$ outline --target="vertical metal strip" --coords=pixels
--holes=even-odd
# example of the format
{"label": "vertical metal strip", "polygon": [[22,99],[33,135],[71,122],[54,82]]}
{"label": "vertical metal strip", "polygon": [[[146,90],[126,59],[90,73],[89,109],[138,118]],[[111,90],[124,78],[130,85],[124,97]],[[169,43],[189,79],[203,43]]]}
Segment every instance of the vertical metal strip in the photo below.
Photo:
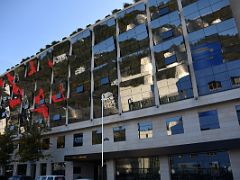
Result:
{"label": "vertical metal strip", "polygon": [[154,53],[154,49],[153,36],[151,28],[151,16],[149,8],[147,2],[149,1],[146,1],[146,5],[147,21],[147,26],[149,34],[149,41],[151,54],[151,58],[152,66],[153,66],[152,71],[154,83],[154,92],[155,102],[156,106],[159,106],[160,104],[159,90],[158,90],[156,74],[156,65]]}
{"label": "vertical metal strip", "polygon": [[189,40],[187,29],[186,23],[183,13],[183,8],[181,2],[181,0],[177,0],[179,9],[179,12],[181,20],[183,34],[185,41],[185,42],[187,53],[188,62],[190,71],[192,84],[193,90],[193,94],[195,99],[197,99],[199,95],[198,96],[198,91],[197,86],[195,72],[194,70],[192,57],[190,45]]}

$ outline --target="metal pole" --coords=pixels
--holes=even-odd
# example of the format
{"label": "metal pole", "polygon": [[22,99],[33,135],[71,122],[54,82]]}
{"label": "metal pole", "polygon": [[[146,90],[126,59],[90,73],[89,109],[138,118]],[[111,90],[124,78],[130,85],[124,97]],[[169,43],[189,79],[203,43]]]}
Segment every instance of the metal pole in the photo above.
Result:
{"label": "metal pole", "polygon": [[104,136],[103,127],[104,113],[104,95],[103,93],[101,97],[102,105],[102,123],[101,121],[102,129],[102,153],[101,151],[102,155],[102,169],[104,165],[104,153],[103,155],[104,148],[104,144],[103,146],[104,140]]}

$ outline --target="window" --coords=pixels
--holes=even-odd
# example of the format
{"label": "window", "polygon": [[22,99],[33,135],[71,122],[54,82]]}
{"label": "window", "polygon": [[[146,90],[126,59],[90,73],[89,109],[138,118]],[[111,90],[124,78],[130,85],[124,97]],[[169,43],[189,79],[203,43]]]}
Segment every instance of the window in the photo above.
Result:
{"label": "window", "polygon": [[114,142],[125,141],[126,139],[126,135],[125,132],[126,134],[125,130],[126,131],[125,127],[121,126],[113,128]]}
{"label": "window", "polygon": [[41,105],[45,103],[45,99],[41,99],[40,102],[39,106],[40,105]]}
{"label": "window", "polygon": [[101,85],[105,85],[109,83],[109,78],[107,77],[103,77],[102,79],[101,77],[100,83]]}
{"label": "window", "polygon": [[220,127],[219,125],[217,112],[216,110],[212,110],[210,111],[200,112],[199,115],[200,127],[202,131],[213,129],[221,128]]}
{"label": "window", "polygon": [[177,59],[176,54],[172,54],[174,55],[171,55],[167,57],[165,57],[164,61],[165,65],[169,65],[175,62],[176,62]]}
{"label": "window", "polygon": [[169,7],[165,7],[160,9],[159,10],[159,15],[162,16],[170,12],[169,9]]}
{"label": "window", "polygon": [[61,93],[57,93],[56,95],[56,99],[60,99],[61,97]]}
{"label": "window", "polygon": [[237,105],[236,108],[237,116],[239,124],[240,124],[240,105]]}
{"label": "window", "polygon": [[47,168],[47,164],[46,163],[42,163],[41,165],[40,163],[40,174],[42,175],[46,175]]}
{"label": "window", "polygon": [[83,133],[77,133],[79,134],[74,134],[73,141],[73,146],[75,147],[84,145],[83,144]]}
{"label": "window", "polygon": [[82,85],[78,86],[76,89],[76,93],[78,93],[78,94],[83,92],[84,90],[84,86]]}
{"label": "window", "polygon": [[53,120],[56,121],[61,120],[61,115],[60,114],[56,114],[53,116]]}
{"label": "window", "polygon": [[145,123],[138,123],[138,135],[139,139],[145,139],[152,138],[152,123],[148,122],[143,122]]}
{"label": "window", "polygon": [[92,145],[101,144],[102,142],[102,134],[101,130],[94,130],[96,131],[92,131]]}
{"label": "window", "polygon": [[236,77],[231,77],[231,81],[233,86],[239,86],[240,84],[240,77],[238,76]]}
{"label": "window", "polygon": [[209,90],[212,91],[222,88],[221,82],[217,81],[213,81],[209,83],[208,84]]}
{"label": "window", "polygon": [[173,37],[174,33],[173,35],[173,30],[170,30],[163,32],[162,35],[163,40],[165,40],[169,38]]}
{"label": "window", "polygon": [[171,173],[171,179],[177,180],[178,179],[186,179],[186,172],[189,180],[201,179],[202,180],[210,179],[233,180],[231,168],[231,165],[228,152],[209,152],[207,153],[203,152],[205,153],[191,154],[183,154],[173,155],[169,157]]}
{"label": "window", "polygon": [[174,117],[166,119],[167,133],[168,135],[172,135],[184,133],[182,118],[181,116],[177,116],[175,117]]}
{"label": "window", "polygon": [[59,136],[57,139],[57,148],[64,148],[65,146],[65,136]]}
{"label": "window", "polygon": [[50,138],[46,138],[42,140],[42,149],[44,150],[48,150],[49,148],[50,142]]}

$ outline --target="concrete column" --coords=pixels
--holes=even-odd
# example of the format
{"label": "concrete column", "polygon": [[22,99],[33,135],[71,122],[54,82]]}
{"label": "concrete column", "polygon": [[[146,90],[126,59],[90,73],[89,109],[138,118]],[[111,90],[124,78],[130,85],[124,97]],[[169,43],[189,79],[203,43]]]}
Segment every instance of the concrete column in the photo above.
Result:
{"label": "concrete column", "polygon": [[12,166],[14,166],[13,169],[13,175],[17,175],[18,168],[17,170],[18,166],[17,163],[13,163],[15,164]]}
{"label": "concrete column", "polygon": [[66,180],[72,180],[73,178],[73,162],[66,162],[65,175]]}
{"label": "concrete column", "polygon": [[107,176],[107,180],[115,180],[115,173],[116,175],[115,170],[116,170],[115,165],[115,161],[113,160],[109,160],[106,162]]}
{"label": "concrete column", "polygon": [[40,163],[36,163],[36,177],[39,176],[40,176]]}
{"label": "concrete column", "polygon": [[239,171],[240,165],[240,149],[236,150],[230,150],[229,152],[229,156],[231,164],[232,171],[233,175],[233,179],[235,180],[239,180],[240,178],[240,169]]}
{"label": "concrete column", "polygon": [[171,180],[170,173],[170,168],[168,156],[163,156],[161,157],[160,158],[160,171],[161,179],[164,180]]}
{"label": "concrete column", "polygon": [[52,175],[52,168],[51,163],[47,163],[46,175]]}
{"label": "concrete column", "polygon": [[26,174],[27,176],[31,176],[31,163],[27,163],[27,167]]}

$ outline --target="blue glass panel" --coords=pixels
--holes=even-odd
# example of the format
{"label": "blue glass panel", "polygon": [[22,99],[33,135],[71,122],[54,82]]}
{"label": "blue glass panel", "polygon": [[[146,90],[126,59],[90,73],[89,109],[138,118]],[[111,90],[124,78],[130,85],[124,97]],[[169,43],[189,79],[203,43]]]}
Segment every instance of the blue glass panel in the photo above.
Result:
{"label": "blue glass panel", "polygon": [[169,7],[165,7],[159,10],[159,15],[162,16],[168,13],[169,13]]}
{"label": "blue glass panel", "polygon": [[56,99],[60,99],[62,97],[61,94],[62,93],[57,93],[56,95]]}
{"label": "blue glass panel", "polygon": [[217,24],[216,25],[218,32],[220,32],[225,31],[229,29],[234,28],[236,27],[236,23],[234,19],[235,18],[230,18],[232,19],[229,19]]}
{"label": "blue glass panel", "polygon": [[108,77],[104,77],[100,80],[100,84],[103,85],[109,84],[109,82],[110,82]]}
{"label": "blue glass panel", "polygon": [[186,16],[195,12],[199,10],[198,9],[197,2],[194,3],[183,8],[184,16]]}
{"label": "blue glass panel", "polygon": [[215,110],[211,110],[213,111],[200,112],[199,115],[200,127],[202,131],[204,130],[215,129],[220,128],[219,124],[218,119],[217,111]]}
{"label": "blue glass panel", "polygon": [[76,89],[76,93],[82,93],[84,90],[84,86],[82,85],[78,86]]}
{"label": "blue glass panel", "polygon": [[168,65],[173,63],[176,62],[177,59],[175,54],[169,57],[164,59],[165,64]]}
{"label": "blue glass panel", "polygon": [[168,30],[170,31],[163,32],[162,35],[163,40],[165,40],[171,37],[173,37],[173,30]]}
{"label": "blue glass panel", "polygon": [[56,121],[60,120],[61,119],[61,115],[59,114],[57,114],[53,116],[53,120]]}

